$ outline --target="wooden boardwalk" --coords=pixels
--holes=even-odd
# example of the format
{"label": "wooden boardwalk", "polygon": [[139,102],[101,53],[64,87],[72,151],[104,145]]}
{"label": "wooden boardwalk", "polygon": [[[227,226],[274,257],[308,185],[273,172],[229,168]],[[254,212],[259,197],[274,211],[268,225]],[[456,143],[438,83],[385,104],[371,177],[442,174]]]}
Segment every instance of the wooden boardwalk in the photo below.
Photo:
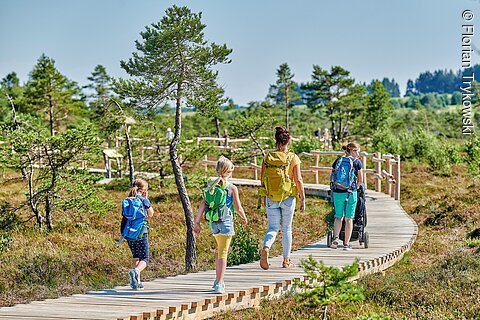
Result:
{"label": "wooden boardwalk", "polygon": [[[226,294],[215,294],[210,291],[214,277],[214,270],[158,279],[144,283],[145,291],[134,291],[125,285],[106,290],[92,292],[9,307],[0,308],[0,320],[11,319],[57,319],[204,319],[227,309],[239,309],[257,306],[261,299],[279,296],[292,290],[293,280],[308,281],[301,267],[289,269],[281,269],[282,257],[270,258],[271,268],[266,271],[260,269],[258,262],[227,268],[225,280],[226,286]],[[401,207],[399,202],[384,194],[367,190],[367,200],[368,224],[366,229],[370,236],[369,249],[362,248],[358,242],[354,242],[352,251],[335,250],[327,247],[325,237],[292,253],[291,260],[298,264],[300,260],[311,255],[316,259],[324,261],[326,265],[341,266],[352,263],[357,256],[360,260],[358,277],[386,269],[400,259],[413,243],[417,233],[417,226]],[[325,195],[328,187],[321,185],[306,185],[307,194]],[[238,179],[233,182],[240,185],[256,183],[255,181]]]}

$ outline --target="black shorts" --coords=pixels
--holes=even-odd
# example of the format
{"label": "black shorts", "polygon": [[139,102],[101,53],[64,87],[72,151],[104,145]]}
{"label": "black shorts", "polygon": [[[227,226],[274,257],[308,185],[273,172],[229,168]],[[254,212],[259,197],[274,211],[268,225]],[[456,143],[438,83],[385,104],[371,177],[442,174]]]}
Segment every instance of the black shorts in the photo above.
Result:
{"label": "black shorts", "polygon": [[148,264],[149,260],[149,248],[148,237],[148,233],[145,233],[142,238],[142,239],[137,240],[133,240],[127,239],[127,242],[130,249],[134,258],[136,258]]}

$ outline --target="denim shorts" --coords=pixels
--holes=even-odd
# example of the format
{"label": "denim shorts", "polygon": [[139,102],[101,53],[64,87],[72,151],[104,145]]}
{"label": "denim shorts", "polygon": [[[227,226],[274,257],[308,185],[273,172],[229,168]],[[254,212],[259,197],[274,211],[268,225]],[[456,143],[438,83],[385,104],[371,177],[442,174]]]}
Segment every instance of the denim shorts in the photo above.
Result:
{"label": "denim shorts", "polygon": [[230,212],[223,221],[211,222],[211,223],[210,227],[213,235],[222,235],[233,236],[235,233],[234,226],[234,222],[232,213]]}

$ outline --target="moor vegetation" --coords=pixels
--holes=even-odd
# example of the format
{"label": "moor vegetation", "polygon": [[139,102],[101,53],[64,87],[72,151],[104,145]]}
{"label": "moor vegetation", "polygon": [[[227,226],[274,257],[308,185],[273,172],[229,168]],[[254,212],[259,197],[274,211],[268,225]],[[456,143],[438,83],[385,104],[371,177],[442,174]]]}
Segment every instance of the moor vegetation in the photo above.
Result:
{"label": "moor vegetation", "polygon": [[[393,79],[374,80],[368,85],[359,83],[341,66],[322,67],[314,64],[310,82],[300,84],[294,81],[294,73],[286,63],[279,65],[276,82],[266,89],[267,97],[243,107],[224,97],[223,89],[217,84],[217,64],[228,64],[231,50],[226,45],[205,42],[200,15],[184,7],[172,6],[161,19],[144,30],[131,58],[121,62],[130,79],[113,79],[100,64],[93,70],[88,85],[83,88],[56,69],[54,59],[42,54],[33,68],[26,83],[21,83],[14,71],[0,81],[0,260],[3,272],[0,278],[0,307],[125,284],[131,255],[126,245],[116,249],[115,244],[119,237],[120,203],[127,193],[133,177],[149,178],[151,202],[156,213],[150,224],[151,265],[143,272],[145,280],[214,268],[214,240],[206,231],[193,238],[191,216],[201,200],[201,191],[214,172],[211,165],[206,171],[201,161],[207,155],[210,161],[221,155],[231,158],[237,167],[233,177],[252,178],[252,170],[240,167],[250,165],[254,151],[260,164],[263,151],[273,148],[272,129],[277,125],[288,126],[295,139],[291,147],[298,154],[325,147],[314,133],[329,128],[335,151],[343,142],[354,140],[359,141],[363,151],[399,154],[402,160],[401,204],[419,225],[419,234],[413,247],[401,262],[381,274],[368,276],[351,286],[343,281],[344,275],[337,275],[337,283],[355,299],[332,299],[306,295],[307,299],[292,297],[263,302],[260,309],[220,315],[218,319],[322,319],[324,305],[329,305],[327,318],[335,319],[480,319],[480,267],[480,138],[462,135],[462,95],[450,83],[461,75],[450,72],[422,73],[416,81],[409,83],[406,97],[399,97],[398,86]],[[239,187],[241,199],[250,223],[234,237],[230,265],[255,260],[267,222],[264,213],[257,210],[257,190],[252,187]],[[293,226],[294,250],[323,236],[327,229],[325,218],[332,210],[326,200],[309,197],[305,213],[296,213]],[[102,149],[115,148],[123,157],[124,177],[104,180],[105,176],[86,169],[103,169]],[[214,143],[196,143],[196,137],[248,138],[247,142],[221,149]],[[471,116],[473,124],[478,127],[478,88],[475,82]],[[174,139],[165,139],[166,128],[173,128]],[[302,165],[308,166],[312,159],[302,158]],[[306,183],[313,182],[313,176],[305,174]],[[272,254],[280,254],[280,246],[274,246]],[[332,159],[324,158],[321,165],[329,165]],[[325,174],[321,183],[329,182]]]}

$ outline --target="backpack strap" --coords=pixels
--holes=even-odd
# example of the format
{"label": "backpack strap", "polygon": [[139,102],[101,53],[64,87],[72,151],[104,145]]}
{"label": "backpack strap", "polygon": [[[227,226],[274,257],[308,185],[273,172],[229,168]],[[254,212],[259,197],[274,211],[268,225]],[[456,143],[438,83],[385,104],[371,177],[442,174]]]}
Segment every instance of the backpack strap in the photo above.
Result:
{"label": "backpack strap", "polygon": [[[355,160],[357,160],[357,159],[350,157],[348,157],[350,161],[351,165],[351,168],[349,174],[352,174],[350,173],[355,172],[354,163],[355,165]],[[354,173],[354,179],[356,183],[358,180],[357,174],[356,176]],[[350,187],[350,192],[353,192],[352,187]]]}

